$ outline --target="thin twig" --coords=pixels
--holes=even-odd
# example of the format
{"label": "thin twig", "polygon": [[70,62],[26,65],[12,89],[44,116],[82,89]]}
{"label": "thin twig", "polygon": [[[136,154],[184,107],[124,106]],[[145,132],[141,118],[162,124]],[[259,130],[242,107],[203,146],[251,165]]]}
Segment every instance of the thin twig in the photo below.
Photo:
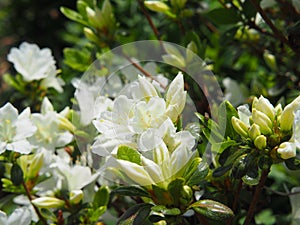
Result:
{"label": "thin twig", "polygon": [[[48,224],[46,220],[42,215],[39,210],[35,205],[31,203],[32,205],[34,209],[42,223],[46,225]],[[24,188],[27,196],[30,201],[31,202],[33,200],[30,192],[28,188],[27,187],[26,183],[23,180],[22,185]]]}
{"label": "thin twig", "polygon": [[149,79],[154,80],[164,89],[166,89],[166,86],[164,85],[148,72],[138,64],[135,62],[127,55],[124,52],[122,53],[125,58],[135,67],[142,72],[145,76],[151,78]]}
{"label": "thin twig", "polygon": [[256,188],[255,191],[253,198],[250,204],[246,218],[246,219],[243,225],[249,225],[251,221],[253,218],[255,211],[256,205],[257,203],[262,190],[263,190],[265,182],[266,182],[270,169],[270,168],[267,169],[262,171],[262,174],[259,183]]}
{"label": "thin twig", "polygon": [[[237,207],[240,193],[242,189],[243,183],[243,182],[244,181],[240,180],[236,191],[234,197],[234,201],[232,207],[233,212],[235,212]],[[227,225],[230,225],[232,223],[233,219],[233,217],[229,219],[227,223]]]}
{"label": "thin twig", "polygon": [[280,30],[278,30],[270,19],[257,1],[258,0],[249,0],[259,13],[266,23],[270,28],[276,37],[278,39],[285,44],[298,55],[300,54],[290,43],[286,37],[283,34]]}

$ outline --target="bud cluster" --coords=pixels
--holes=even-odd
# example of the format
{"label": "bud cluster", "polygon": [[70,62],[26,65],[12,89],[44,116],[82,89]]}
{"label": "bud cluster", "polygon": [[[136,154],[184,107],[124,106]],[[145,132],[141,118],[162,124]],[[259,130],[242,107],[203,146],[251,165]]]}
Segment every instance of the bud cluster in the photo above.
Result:
{"label": "bud cluster", "polygon": [[282,159],[288,159],[296,156],[296,151],[300,146],[300,134],[299,130],[300,122],[299,124],[300,114],[300,96],[299,96],[284,108],[279,104],[275,107],[270,103],[270,101],[262,96],[259,98],[254,98],[252,105],[252,113],[249,109],[247,105],[245,105],[238,107],[238,112],[239,118],[233,116],[231,119],[232,125],[235,131],[242,137],[251,141],[258,150],[275,150]]}

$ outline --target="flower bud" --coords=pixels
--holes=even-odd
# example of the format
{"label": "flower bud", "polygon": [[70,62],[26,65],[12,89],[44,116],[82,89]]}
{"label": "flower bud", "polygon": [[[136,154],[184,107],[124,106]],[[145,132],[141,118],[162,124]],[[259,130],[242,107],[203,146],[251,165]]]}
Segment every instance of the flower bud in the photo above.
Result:
{"label": "flower bud", "polygon": [[286,106],[283,111],[280,118],[280,127],[282,131],[290,131],[292,129],[294,118],[294,111],[296,111],[297,110],[299,106],[290,104]]}
{"label": "flower bud", "polygon": [[261,98],[259,98],[257,103],[255,105],[255,109],[256,109],[262,112],[267,115],[270,119],[272,121],[274,121],[275,117],[275,111],[274,106],[270,103],[268,99],[267,99],[262,96],[259,97]]}
{"label": "flower bud", "polygon": [[40,170],[43,165],[44,160],[44,156],[43,153],[38,153],[40,154],[35,154],[33,158],[32,159],[31,163],[29,165],[28,172],[27,174],[28,178],[34,178],[36,177]]}
{"label": "flower bud", "polygon": [[63,206],[64,206],[65,202],[64,201],[54,197],[42,197],[35,199],[31,201],[34,205],[40,208],[44,208],[48,209],[53,208],[59,208]]}
{"label": "flower bud", "polygon": [[144,3],[147,8],[153,11],[158,12],[166,12],[170,10],[169,6],[164,3],[164,2],[159,1],[155,1],[151,0],[153,1],[145,1]]}
{"label": "flower bud", "polygon": [[231,119],[232,125],[235,131],[240,135],[246,138],[248,137],[248,128],[246,124],[239,119],[233,116]]}
{"label": "flower bud", "polygon": [[63,130],[66,130],[72,133],[74,133],[75,129],[76,129],[75,127],[67,118],[60,116],[59,119],[59,128]]}
{"label": "flower bud", "polygon": [[180,193],[180,199],[179,199],[181,204],[185,204],[186,205],[190,204],[191,201],[193,196],[193,192],[191,188],[188,185],[184,185],[183,188]]}
{"label": "flower bud", "polygon": [[183,75],[180,71],[176,77],[171,83],[166,94],[166,113],[171,119],[174,123],[176,121],[178,117],[182,112],[184,108],[186,101],[186,91],[184,91],[184,82]]}
{"label": "flower bud", "polygon": [[267,138],[263,135],[258,136],[254,141],[254,144],[258,149],[263,150],[266,148],[267,144]]}
{"label": "flower bud", "polygon": [[281,116],[283,109],[282,111],[282,106],[283,105],[279,104],[275,107],[275,112],[277,117]]}
{"label": "flower bud", "polygon": [[256,124],[255,124],[251,125],[251,126],[249,130],[249,136],[253,141],[260,135],[261,135],[260,127]]}
{"label": "flower bud", "polygon": [[270,68],[271,69],[274,71],[278,70],[277,69],[276,59],[275,56],[267,51],[265,51],[263,55],[263,57],[265,61],[265,62]]}
{"label": "flower bud", "polygon": [[288,159],[296,156],[296,147],[294,143],[292,142],[284,142],[282,143],[281,143],[278,149],[277,148],[277,152],[281,155],[279,156],[283,159]]}
{"label": "flower bud", "polygon": [[73,204],[77,204],[82,200],[83,196],[83,191],[81,190],[74,190],[70,192],[70,203]]}
{"label": "flower bud", "polygon": [[262,112],[257,110],[254,108],[252,111],[252,116],[253,122],[260,126],[261,133],[264,134],[268,134],[272,133],[273,122],[270,119],[266,114]]}

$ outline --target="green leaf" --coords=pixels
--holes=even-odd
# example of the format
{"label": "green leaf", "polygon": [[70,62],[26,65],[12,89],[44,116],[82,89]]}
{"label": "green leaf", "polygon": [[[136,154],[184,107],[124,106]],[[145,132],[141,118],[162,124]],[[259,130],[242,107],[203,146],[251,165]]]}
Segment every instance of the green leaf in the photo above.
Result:
{"label": "green leaf", "polygon": [[155,202],[157,202],[162,205],[169,205],[173,204],[173,199],[171,195],[170,197],[170,193],[166,190],[159,187],[155,185],[152,185],[153,192],[154,196],[153,197],[155,198]]}
{"label": "green leaf", "polygon": [[176,179],[170,182],[168,186],[168,190],[173,199],[174,205],[179,205],[179,199],[181,194],[180,194],[183,189],[184,184],[185,182],[184,178],[176,178]]}
{"label": "green leaf", "polygon": [[83,72],[87,70],[92,61],[91,54],[87,49],[81,49],[79,50],[70,48],[66,48],[63,50],[64,56],[64,60],[65,64],[66,64],[72,68],[81,72]]}
{"label": "green leaf", "polygon": [[108,187],[104,186],[101,186],[96,193],[93,200],[93,209],[98,208],[102,206],[107,206],[109,201],[109,191]]}
{"label": "green leaf", "polygon": [[116,194],[127,196],[132,196],[149,197],[149,198],[151,197],[149,193],[144,189],[138,186],[122,186],[124,187],[119,187],[113,190],[113,193]]}
{"label": "green leaf", "polygon": [[200,182],[204,180],[204,178],[208,175],[209,169],[208,164],[203,162],[204,163],[198,164],[198,166],[197,167],[189,178],[186,178],[186,184],[190,186],[197,185],[199,185]]}
{"label": "green leaf", "polygon": [[14,185],[17,186],[21,185],[24,180],[23,176],[23,172],[21,168],[18,164],[13,164],[12,168],[11,169],[11,180]]}
{"label": "green leaf", "polygon": [[101,206],[95,209],[89,209],[90,214],[91,214],[90,219],[93,223],[94,222],[98,221],[100,216],[104,214],[106,212],[107,208],[106,206]]}
{"label": "green leaf", "polygon": [[209,218],[215,220],[219,220],[219,221],[230,218],[231,217],[235,214],[233,212],[230,208],[223,204],[216,201],[210,200],[201,200],[199,201],[198,201],[189,206],[189,208],[191,208],[195,210],[196,212]]}
{"label": "green leaf", "polygon": [[219,25],[234,24],[235,24],[240,21],[241,21],[241,18],[235,9],[231,8],[218,8],[211,11],[206,14],[209,19],[215,23]]}
{"label": "green leaf", "polygon": [[180,215],[181,213],[180,209],[176,208],[167,208],[166,206],[162,205],[155,205],[157,206],[153,206],[151,209],[156,212],[163,213],[161,214],[166,215],[173,216]]}
{"label": "green leaf", "polygon": [[151,210],[151,207],[154,205],[147,203],[139,203],[141,204],[137,204],[131,207],[121,216],[117,222],[117,225],[138,225],[145,221],[147,217],[148,217]]}
{"label": "green leaf", "polygon": [[66,7],[60,7],[60,11],[68,18],[74,21],[87,26],[89,25],[80,14],[75,11],[70,9]]}
{"label": "green leaf", "polygon": [[214,177],[218,177],[222,176],[232,168],[232,164],[230,164],[226,166],[222,166],[217,168],[213,171],[213,175]]}
{"label": "green leaf", "polygon": [[284,161],[287,167],[291,170],[299,170],[300,168],[300,159],[293,157],[295,158],[291,158]]}
{"label": "green leaf", "polygon": [[256,16],[257,11],[256,9],[251,2],[252,1],[244,1],[242,5],[243,10],[243,14],[247,17],[246,18],[250,19]]}
{"label": "green leaf", "polygon": [[124,160],[141,165],[141,157],[140,153],[136,150],[128,146],[122,145],[118,147],[117,158],[123,160]]}

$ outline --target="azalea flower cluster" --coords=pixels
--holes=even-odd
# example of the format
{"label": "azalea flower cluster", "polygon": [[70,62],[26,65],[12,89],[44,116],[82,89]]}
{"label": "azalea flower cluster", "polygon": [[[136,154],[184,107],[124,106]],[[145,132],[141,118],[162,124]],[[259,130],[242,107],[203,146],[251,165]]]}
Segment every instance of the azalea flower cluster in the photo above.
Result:
{"label": "azalea flower cluster", "polygon": [[[195,138],[187,131],[177,131],[176,125],[184,108],[186,100],[186,91],[184,91],[184,85],[183,74],[179,73],[169,86],[164,98],[161,97],[154,84],[147,80],[147,78],[140,76],[137,81],[133,82],[126,87],[118,97],[106,104],[106,110],[102,109],[93,123],[99,133],[98,137],[92,147],[94,153],[107,158],[106,168],[113,168],[117,168],[129,177],[131,181],[142,186],[157,184],[165,188],[170,181],[180,174],[182,170],[193,156],[192,148],[195,146]],[[129,155],[135,155],[131,159]],[[100,97],[103,102],[103,95]]]}
{"label": "azalea flower cluster", "polygon": [[254,98],[252,105],[252,112],[250,112],[248,105],[243,105],[238,107],[238,112],[239,118],[236,117],[232,117],[232,125],[236,132],[242,137],[252,141],[257,149],[261,150],[265,150],[271,153],[275,152],[281,158],[285,160],[296,156],[296,152],[300,147],[300,96],[298,97],[289,104],[283,108],[280,103],[275,107],[269,102],[270,101],[262,96],[259,98]]}

